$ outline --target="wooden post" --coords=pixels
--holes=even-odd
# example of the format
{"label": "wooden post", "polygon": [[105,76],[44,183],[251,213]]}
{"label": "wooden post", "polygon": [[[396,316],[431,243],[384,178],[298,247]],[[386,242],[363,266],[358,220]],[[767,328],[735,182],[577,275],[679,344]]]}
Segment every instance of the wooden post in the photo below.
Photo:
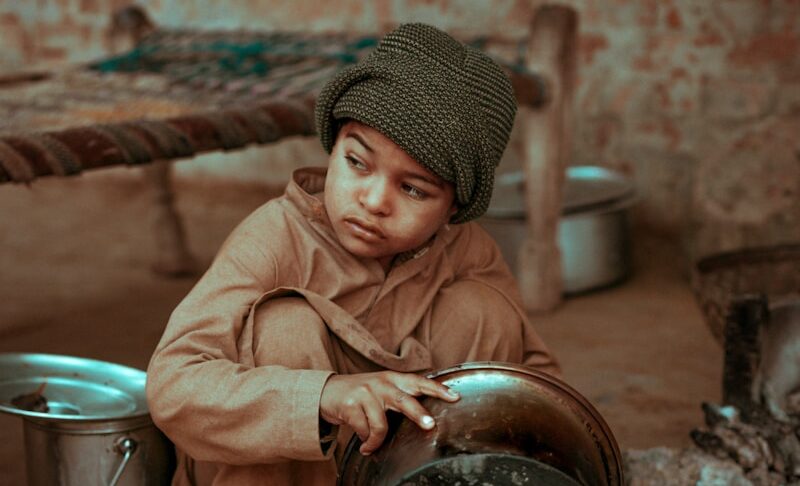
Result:
{"label": "wooden post", "polygon": [[562,206],[562,188],[571,142],[570,112],[575,72],[577,13],[569,7],[547,5],[537,10],[532,21],[526,64],[527,69],[542,76],[546,83],[547,101],[543,107],[535,109],[525,106],[520,107],[518,121],[521,125],[523,166],[525,184],[526,238],[519,251],[519,280],[525,306],[528,311],[549,311],[561,303],[563,286],[560,251],[557,244],[557,232]]}
{"label": "wooden post", "polygon": [[160,275],[176,277],[194,274],[197,269],[197,263],[188,249],[185,232],[181,218],[175,207],[174,200],[174,194],[171,182],[171,165],[169,161],[158,160],[142,168],[146,183],[146,187],[150,194],[149,200],[152,212],[151,221],[156,247],[156,259],[152,266],[153,271]]}
{"label": "wooden post", "polygon": [[[172,166],[170,162],[165,160],[156,160],[142,168],[146,188],[150,193],[152,213],[152,226],[156,247],[156,259],[152,266],[153,271],[158,274],[175,277],[194,274],[197,269],[196,261],[189,251],[181,218],[175,207],[171,176]],[[127,6],[113,13],[108,38],[111,50],[117,50],[117,40],[124,39],[127,44],[126,49],[133,48],[148,34],[155,29],[155,25],[144,10],[138,6]]]}

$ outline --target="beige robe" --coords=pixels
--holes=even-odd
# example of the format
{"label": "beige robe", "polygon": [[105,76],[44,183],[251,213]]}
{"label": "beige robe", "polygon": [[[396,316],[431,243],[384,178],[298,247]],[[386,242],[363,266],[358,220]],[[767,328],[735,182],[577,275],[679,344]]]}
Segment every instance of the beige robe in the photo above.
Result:
{"label": "beige robe", "polygon": [[475,223],[443,226],[425,248],[398,256],[387,274],[376,260],[354,257],[339,244],[318,196],[324,188],[325,168],[296,170],[283,196],[266,203],[243,221],[225,242],[208,271],[174,311],[148,367],[147,396],[153,421],[177,445],[180,460],[173,484],[249,485],[334,484],[336,479],[335,448],[320,445],[319,402],[323,386],[331,373],[354,373],[383,370],[423,372],[476,360],[519,362],[555,374],[559,367],[535,332],[521,307],[517,287],[493,240]]}

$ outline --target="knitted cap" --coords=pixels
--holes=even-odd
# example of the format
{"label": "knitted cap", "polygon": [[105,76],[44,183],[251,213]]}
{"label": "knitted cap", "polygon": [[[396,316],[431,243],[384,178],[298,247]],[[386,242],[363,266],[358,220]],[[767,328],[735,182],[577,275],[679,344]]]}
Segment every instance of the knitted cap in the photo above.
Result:
{"label": "knitted cap", "polygon": [[479,50],[462,44],[437,28],[423,24],[404,24],[384,37],[373,52],[361,61],[340,71],[326,84],[317,100],[316,123],[323,147],[330,153],[335,142],[341,119],[354,119],[377,130],[397,144],[410,156],[429,170],[454,185],[458,210],[451,219],[451,223],[462,223],[478,217],[487,210],[493,187],[495,169],[508,142],[516,111],[516,104],[510,80],[496,63]]}

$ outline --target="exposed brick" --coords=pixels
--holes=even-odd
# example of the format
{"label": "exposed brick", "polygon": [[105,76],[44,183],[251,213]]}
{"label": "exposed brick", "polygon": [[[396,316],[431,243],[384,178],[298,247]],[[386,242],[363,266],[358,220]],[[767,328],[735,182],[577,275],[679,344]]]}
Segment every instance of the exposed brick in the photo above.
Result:
{"label": "exposed brick", "polygon": [[776,90],[777,96],[777,100],[775,104],[777,109],[777,113],[781,114],[786,113],[796,113],[800,112],[800,77],[794,82],[781,84]]}
{"label": "exposed brick", "polygon": [[702,209],[710,219],[751,225],[764,224],[773,216],[800,206],[800,161],[797,156],[800,145],[796,135],[800,129],[796,116],[773,118],[757,126],[745,126],[737,135],[730,138],[700,164],[696,192]]}
{"label": "exposed brick", "polygon": [[68,54],[66,48],[58,47],[45,46],[41,46],[36,49],[36,54],[38,58],[45,62],[58,62],[67,60]]}
{"label": "exposed brick", "polygon": [[17,28],[21,27],[21,21],[19,17],[16,13],[11,12],[8,12],[0,14],[0,27],[5,28]]}
{"label": "exposed brick", "polygon": [[800,34],[793,32],[771,32],[758,35],[737,46],[729,52],[728,59],[733,63],[742,66],[756,66],[768,63],[778,63],[792,61],[796,61],[800,53]]}
{"label": "exposed brick", "polygon": [[683,25],[682,18],[678,10],[673,6],[667,13],[666,19],[668,27],[674,30],[678,30],[681,29]]}
{"label": "exposed brick", "polygon": [[734,39],[747,39],[758,33],[771,30],[768,25],[770,13],[774,12],[782,16],[787,13],[785,0],[766,1],[740,0],[727,0],[723,2],[708,2],[711,6],[711,21]]}
{"label": "exposed brick", "polygon": [[100,4],[99,0],[80,0],[79,8],[82,13],[95,14],[101,12]]}
{"label": "exposed brick", "polygon": [[771,82],[758,79],[712,78],[704,80],[702,91],[702,111],[711,118],[722,121],[731,121],[738,122],[755,119],[764,115],[772,108],[775,97],[775,88]]}
{"label": "exposed brick", "polygon": [[689,76],[688,72],[685,68],[681,67],[675,67],[670,72],[670,80],[675,81],[681,79],[687,79]]}
{"label": "exposed brick", "polygon": [[[514,0],[512,5],[509,8],[503,19],[505,25],[512,25],[518,22],[522,19],[532,19],[533,10],[531,2],[527,0]],[[383,2],[375,2],[379,4]]]}
{"label": "exposed brick", "polygon": [[682,149],[683,133],[676,122],[669,118],[663,117],[644,119],[630,124],[631,128],[627,132],[626,137],[630,140],[635,140],[637,144],[645,147],[649,147],[655,150],[662,150],[666,152],[672,152]]}
{"label": "exposed brick", "polygon": [[577,165],[591,165],[612,166],[619,169],[619,149],[623,133],[622,121],[617,115],[611,114],[601,115],[601,116],[584,119],[575,128],[575,134],[573,138],[571,163]]}
{"label": "exposed brick", "polygon": [[708,21],[702,21],[699,27],[699,32],[695,36],[693,42],[694,46],[699,47],[705,47],[718,46],[724,44],[724,38],[716,27],[712,26]]}
{"label": "exposed brick", "polygon": [[653,27],[657,26],[658,22],[659,4],[661,3],[657,0],[642,0],[636,3],[639,9],[639,13],[637,17],[637,24],[642,27]]}
{"label": "exposed brick", "polygon": [[639,91],[641,86],[640,83],[628,83],[619,87],[611,99],[608,108],[615,113],[622,113],[634,97],[637,91]]}
{"label": "exposed brick", "polygon": [[581,61],[587,64],[591,64],[594,60],[595,54],[600,51],[607,50],[609,43],[607,37],[603,34],[588,34],[582,34],[579,39],[579,48]]}
{"label": "exposed brick", "polygon": [[580,126],[580,133],[576,138],[576,142],[581,145],[582,150],[593,155],[592,157],[605,160],[609,158],[606,154],[614,151],[619,142],[620,137],[622,133],[622,123],[618,116],[611,114],[601,116],[583,120]]}
{"label": "exposed brick", "polygon": [[8,12],[0,15],[0,45],[4,47],[0,52],[0,69],[17,69],[22,65],[32,62],[34,51],[30,36],[18,15],[14,13]]}
{"label": "exposed brick", "polygon": [[650,54],[645,54],[634,58],[632,65],[634,69],[641,71],[651,71],[655,70],[656,66],[654,60]]}
{"label": "exposed brick", "polygon": [[692,115],[699,105],[700,93],[700,84],[686,71],[684,75],[683,68],[679,67],[666,72],[662,75],[656,70],[650,81],[639,79],[638,93],[630,103],[639,105],[631,115],[647,118],[655,116],[673,118],[682,122],[685,117]]}

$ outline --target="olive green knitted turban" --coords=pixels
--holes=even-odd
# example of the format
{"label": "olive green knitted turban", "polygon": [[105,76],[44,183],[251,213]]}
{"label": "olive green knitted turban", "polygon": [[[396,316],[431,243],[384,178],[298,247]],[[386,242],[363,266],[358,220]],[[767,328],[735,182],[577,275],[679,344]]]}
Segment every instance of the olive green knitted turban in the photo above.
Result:
{"label": "olive green knitted turban", "polygon": [[479,50],[462,44],[437,28],[423,24],[404,24],[384,37],[373,52],[361,61],[340,71],[326,84],[317,100],[316,123],[323,147],[330,153],[335,142],[341,119],[355,119],[381,132],[404,150],[415,160],[445,180],[454,184],[458,210],[451,219],[451,223],[462,223],[478,217],[487,209],[492,192],[495,169],[507,144],[516,112],[516,103],[509,79],[498,65]]}

